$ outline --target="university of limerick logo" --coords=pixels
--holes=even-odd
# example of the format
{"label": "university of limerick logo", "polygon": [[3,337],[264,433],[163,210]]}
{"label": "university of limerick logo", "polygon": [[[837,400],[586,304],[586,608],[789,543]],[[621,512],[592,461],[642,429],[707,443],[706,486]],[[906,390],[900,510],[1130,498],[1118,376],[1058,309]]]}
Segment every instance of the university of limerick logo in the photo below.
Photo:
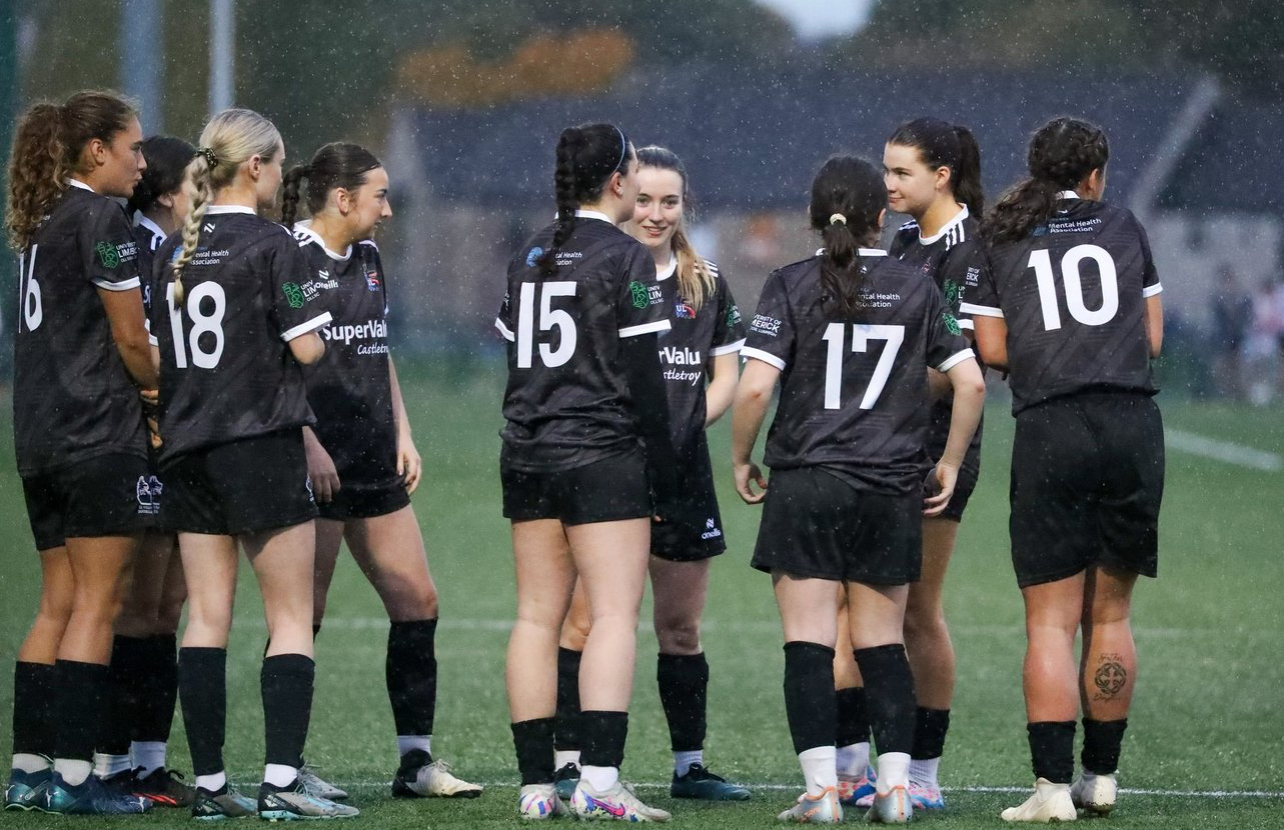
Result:
{"label": "university of limerick logo", "polygon": [[302,308],[305,302],[304,294],[302,289],[297,283],[287,282],[282,285],[283,293],[290,307],[295,309]]}
{"label": "university of limerick logo", "polygon": [[631,294],[631,301],[633,306],[638,309],[645,309],[649,304],[649,293],[647,287],[642,283],[636,280],[630,282],[628,286]]}
{"label": "university of limerick logo", "polygon": [[95,250],[98,255],[103,266],[108,269],[116,269],[120,264],[120,257],[115,245],[107,241],[103,241],[96,244]]}

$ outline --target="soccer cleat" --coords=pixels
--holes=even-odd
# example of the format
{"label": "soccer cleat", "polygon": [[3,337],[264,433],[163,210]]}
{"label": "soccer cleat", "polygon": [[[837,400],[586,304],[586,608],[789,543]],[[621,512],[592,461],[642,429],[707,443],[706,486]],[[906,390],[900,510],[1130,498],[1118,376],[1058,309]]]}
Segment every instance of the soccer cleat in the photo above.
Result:
{"label": "soccer cleat", "polygon": [[933,810],[937,811],[945,809],[945,804],[941,790],[938,784],[925,784],[916,782],[911,779],[909,786],[909,794],[914,810]]}
{"label": "soccer cleat", "polygon": [[108,787],[96,776],[91,774],[84,782],[75,786],[67,784],[55,770],[46,786],[44,803],[36,806],[45,812],[69,815],[116,815],[139,814],[147,812],[152,806],[150,799],[123,793]]}
{"label": "soccer cleat", "polygon": [[1105,774],[1095,774],[1084,770],[1071,787],[1070,792],[1073,805],[1086,811],[1100,815],[1108,815],[1114,807],[1117,797],[1117,777],[1115,773]]}
{"label": "soccer cleat", "polygon": [[4,810],[27,811],[42,808],[45,800],[45,792],[50,782],[52,771],[49,767],[45,769],[29,773],[16,769],[12,770],[5,792]]}
{"label": "soccer cleat", "polygon": [[132,794],[143,796],[152,800],[156,806],[167,807],[188,807],[194,803],[196,793],[194,788],[184,783],[181,773],[161,767],[154,770],[150,774],[143,776],[140,768],[133,771]]}
{"label": "soccer cleat", "polygon": [[1019,806],[1005,809],[1000,815],[1003,820],[1011,822],[1033,822],[1046,823],[1056,821],[1076,821],[1077,815],[1068,784],[1057,784],[1040,777],[1036,782],[1034,794]]}
{"label": "soccer cleat", "polygon": [[348,799],[348,793],[340,788],[323,780],[314,771],[319,768],[305,763],[300,766],[298,779],[307,794],[317,798],[332,801]]}
{"label": "soccer cleat", "polygon": [[292,784],[280,788],[264,781],[260,787],[257,806],[259,816],[268,821],[289,820],[317,820],[351,818],[359,815],[359,811],[355,808],[335,802],[331,800],[309,794],[304,785],[301,774]]}
{"label": "soccer cleat", "polygon": [[611,788],[603,792],[596,791],[588,781],[581,778],[576,787],[570,802],[570,811],[581,819],[592,819],[620,820],[634,822],[667,822],[672,817],[668,812],[648,806],[641,802],[631,790],[618,780]]}
{"label": "soccer cleat", "polygon": [[866,815],[866,821],[880,823],[906,823],[910,821],[913,815],[913,806],[908,788],[904,786],[895,786],[885,793],[875,793],[871,806]]}
{"label": "soccer cleat", "polygon": [[533,784],[522,786],[519,797],[519,815],[522,819],[531,820],[541,820],[566,815],[568,810],[556,791],[555,784]]}
{"label": "soccer cleat", "polygon": [[680,798],[719,801],[742,801],[751,799],[751,791],[742,785],[729,783],[711,772],[701,764],[691,764],[687,774],[678,777],[675,770],[671,785],[671,797]]}
{"label": "soccer cleat", "polygon": [[876,788],[876,771],[871,767],[867,767],[861,777],[838,775],[838,795],[840,803],[845,806],[865,808],[871,807]]}
{"label": "soccer cleat", "polygon": [[200,787],[193,791],[193,800],[191,806],[193,819],[202,820],[216,820],[251,817],[257,815],[257,803],[226,784],[219,792],[213,792]]}
{"label": "soccer cleat", "polygon": [[422,750],[412,750],[402,757],[400,766],[392,782],[392,796],[399,798],[442,797],[449,798],[476,798],[484,791],[481,786],[464,781],[451,774],[449,765],[444,761],[433,762],[430,755]]}
{"label": "soccer cleat", "polygon": [[778,820],[785,822],[810,823],[841,823],[843,819],[843,809],[838,799],[837,788],[828,786],[819,795],[812,797],[805,792],[799,796],[794,806],[782,812],[777,816]]}
{"label": "soccer cleat", "polygon": [[564,802],[570,802],[580,777],[580,770],[578,766],[572,763],[567,763],[557,770],[554,777],[554,782],[558,796]]}

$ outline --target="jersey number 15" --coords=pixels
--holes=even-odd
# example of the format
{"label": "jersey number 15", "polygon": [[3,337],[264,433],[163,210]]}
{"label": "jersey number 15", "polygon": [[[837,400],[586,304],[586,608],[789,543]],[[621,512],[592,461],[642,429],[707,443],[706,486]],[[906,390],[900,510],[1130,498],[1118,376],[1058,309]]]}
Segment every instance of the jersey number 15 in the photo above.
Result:
{"label": "jersey number 15", "polygon": [[[873,409],[884,388],[895,364],[896,357],[904,341],[904,326],[893,325],[851,324],[851,352],[856,353],[867,353],[869,340],[882,340],[886,341],[860,403],[860,409],[867,410]],[[841,409],[840,399],[844,350],[844,337],[847,326],[841,323],[829,323],[822,338],[828,343],[825,378],[824,405],[826,409]]]}
{"label": "jersey number 15", "polygon": [[538,288],[541,295],[539,305],[539,332],[546,332],[557,328],[560,333],[560,342],[556,350],[548,343],[539,343],[538,349],[541,360],[546,367],[554,368],[565,364],[572,358],[577,342],[577,332],[574,319],[567,311],[551,307],[554,297],[575,297],[577,292],[577,283],[573,281],[549,281],[539,283],[523,282],[520,288],[517,331],[516,336],[518,368],[531,368],[535,349],[535,298]]}

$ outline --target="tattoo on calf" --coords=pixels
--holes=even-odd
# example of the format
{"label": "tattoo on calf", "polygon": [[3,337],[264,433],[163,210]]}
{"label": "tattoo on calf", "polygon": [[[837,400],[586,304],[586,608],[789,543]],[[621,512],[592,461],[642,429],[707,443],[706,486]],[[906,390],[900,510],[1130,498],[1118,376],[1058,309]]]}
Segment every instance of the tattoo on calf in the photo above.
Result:
{"label": "tattoo on calf", "polygon": [[1099,693],[1093,696],[1093,700],[1105,700],[1114,698],[1124,689],[1128,681],[1128,674],[1122,663],[1122,654],[1101,654],[1099,658],[1099,664],[1092,679]]}

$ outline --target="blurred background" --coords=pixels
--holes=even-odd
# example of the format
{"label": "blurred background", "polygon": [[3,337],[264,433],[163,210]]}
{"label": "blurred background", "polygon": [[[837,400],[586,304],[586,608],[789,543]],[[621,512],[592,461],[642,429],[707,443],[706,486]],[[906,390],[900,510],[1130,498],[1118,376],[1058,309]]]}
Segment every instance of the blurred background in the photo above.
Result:
{"label": "blurred background", "polygon": [[[696,248],[724,268],[742,305],[752,307],[767,272],[813,250],[804,214],[811,175],[828,155],[841,150],[879,159],[885,137],[904,120],[928,114],[969,126],[980,141],[989,200],[1022,175],[1027,136],[1052,115],[1077,114],[1103,126],[1112,144],[1108,199],[1129,206],[1147,226],[1165,287],[1168,336],[1160,370],[1167,395],[1232,397],[1266,405],[1284,400],[1284,202],[1274,174],[1284,134],[1284,12],[1275,0],[1220,2],[1135,0],[497,0],[0,0],[0,138],[7,147],[15,113],[36,99],[59,99],[82,87],[115,87],[141,100],[145,133],[170,133],[194,142],[208,113],[233,103],[262,111],[282,128],[290,162],[306,159],[322,142],[360,141],[382,156],[392,178],[396,217],[380,231],[394,304],[393,332],[400,355],[423,355],[463,380],[497,361],[501,351],[490,326],[510,254],[551,216],[553,147],[563,126],[592,120],[614,120],[639,144],[663,143],[685,158],[697,202]],[[3,279],[13,285],[13,264],[5,258]]]}

